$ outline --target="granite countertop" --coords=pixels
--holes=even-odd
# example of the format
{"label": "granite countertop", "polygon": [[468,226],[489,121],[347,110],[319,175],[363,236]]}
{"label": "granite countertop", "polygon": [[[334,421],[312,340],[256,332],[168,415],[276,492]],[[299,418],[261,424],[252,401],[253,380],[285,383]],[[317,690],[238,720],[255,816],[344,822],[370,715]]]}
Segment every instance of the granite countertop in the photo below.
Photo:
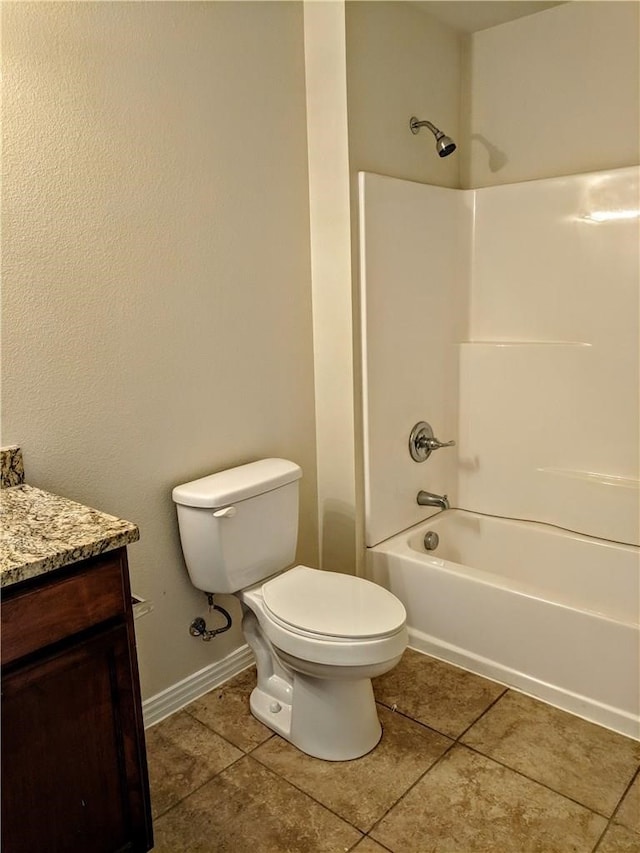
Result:
{"label": "granite countertop", "polygon": [[23,581],[139,540],[139,530],[135,524],[104,513],[59,496],[22,484],[0,490],[0,586],[5,587]]}

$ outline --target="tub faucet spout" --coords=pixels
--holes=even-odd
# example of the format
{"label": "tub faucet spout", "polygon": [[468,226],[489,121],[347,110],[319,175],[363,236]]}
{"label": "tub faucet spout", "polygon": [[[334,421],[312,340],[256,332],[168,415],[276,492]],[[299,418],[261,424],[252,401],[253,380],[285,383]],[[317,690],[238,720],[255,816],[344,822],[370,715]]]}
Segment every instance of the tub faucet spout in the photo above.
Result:
{"label": "tub faucet spout", "polygon": [[439,507],[444,510],[451,508],[446,494],[442,496],[421,490],[417,494],[417,504],[423,506],[434,506]]}

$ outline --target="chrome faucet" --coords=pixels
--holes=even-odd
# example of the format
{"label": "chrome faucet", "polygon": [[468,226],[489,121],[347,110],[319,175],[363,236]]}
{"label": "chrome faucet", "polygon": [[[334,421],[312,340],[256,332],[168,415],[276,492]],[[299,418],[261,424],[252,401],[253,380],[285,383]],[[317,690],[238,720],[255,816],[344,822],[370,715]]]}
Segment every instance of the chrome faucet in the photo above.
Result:
{"label": "chrome faucet", "polygon": [[421,490],[417,494],[417,503],[421,506],[430,506],[439,507],[444,510],[449,509],[450,505],[446,494],[442,496]]}
{"label": "chrome faucet", "polygon": [[428,423],[422,421],[415,424],[410,434],[409,441],[409,449],[412,459],[417,462],[422,462],[426,461],[434,450],[446,447],[455,446],[456,442],[454,440],[442,442],[434,436],[433,429]]}

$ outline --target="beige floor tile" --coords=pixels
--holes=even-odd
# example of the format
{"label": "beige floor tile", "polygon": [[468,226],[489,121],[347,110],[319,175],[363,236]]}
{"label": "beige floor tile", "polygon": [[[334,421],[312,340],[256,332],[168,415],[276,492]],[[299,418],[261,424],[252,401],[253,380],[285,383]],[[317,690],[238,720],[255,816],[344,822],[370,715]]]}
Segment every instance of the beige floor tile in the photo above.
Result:
{"label": "beige floor tile", "polygon": [[161,814],[244,754],[242,752],[184,712],[179,712],[146,731],[146,741],[152,802],[154,816]]}
{"label": "beige floor tile", "polygon": [[262,724],[250,713],[249,702],[250,694],[256,684],[256,672],[254,667],[250,667],[234,678],[190,704],[184,709],[191,715],[247,753],[273,735],[272,730]]}
{"label": "beige floor tile", "polygon": [[383,736],[379,744],[371,753],[353,761],[341,762],[329,762],[310,757],[279,737],[269,740],[251,755],[351,823],[366,832],[432,764],[451,744],[450,740],[414,722],[379,706],[380,717],[383,728]]}
{"label": "beige floor tile", "polygon": [[573,802],[474,752],[458,745],[424,776],[372,831],[370,835],[395,853],[540,853],[589,853],[605,828],[606,820]]}
{"label": "beige floor tile", "polygon": [[612,822],[597,849],[597,853],[639,853],[640,849],[640,835],[625,827]]}
{"label": "beige floor tile", "polygon": [[246,756],[168,812],[154,824],[155,853],[272,853],[340,853],[352,848],[362,836],[358,831],[250,757]]}
{"label": "beige floor tile", "polygon": [[602,814],[610,816],[640,763],[640,747],[639,743],[521,694],[509,691],[461,738],[464,743]]}
{"label": "beige floor tile", "polygon": [[640,834],[640,772],[636,777],[631,787],[625,796],[614,818],[615,822],[622,824]]}
{"label": "beige floor tile", "polygon": [[376,699],[388,707],[396,706],[398,711],[455,739],[505,690],[503,686],[443,662],[408,649],[400,662],[393,670],[373,681]]}

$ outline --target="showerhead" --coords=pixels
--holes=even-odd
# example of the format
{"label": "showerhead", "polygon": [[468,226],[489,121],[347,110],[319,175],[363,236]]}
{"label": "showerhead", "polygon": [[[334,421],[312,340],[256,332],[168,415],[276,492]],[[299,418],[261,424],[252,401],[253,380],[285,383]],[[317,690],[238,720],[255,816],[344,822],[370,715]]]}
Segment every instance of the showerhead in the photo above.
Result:
{"label": "showerhead", "polygon": [[440,157],[445,157],[453,153],[456,149],[456,145],[451,138],[443,134],[436,138],[436,147]]}
{"label": "showerhead", "polygon": [[436,149],[440,157],[445,157],[453,153],[456,149],[456,145],[452,139],[446,135],[434,125],[430,122],[426,120],[418,120],[414,115],[410,120],[410,129],[413,134],[417,134],[421,127],[426,127],[434,134],[436,141]]}

